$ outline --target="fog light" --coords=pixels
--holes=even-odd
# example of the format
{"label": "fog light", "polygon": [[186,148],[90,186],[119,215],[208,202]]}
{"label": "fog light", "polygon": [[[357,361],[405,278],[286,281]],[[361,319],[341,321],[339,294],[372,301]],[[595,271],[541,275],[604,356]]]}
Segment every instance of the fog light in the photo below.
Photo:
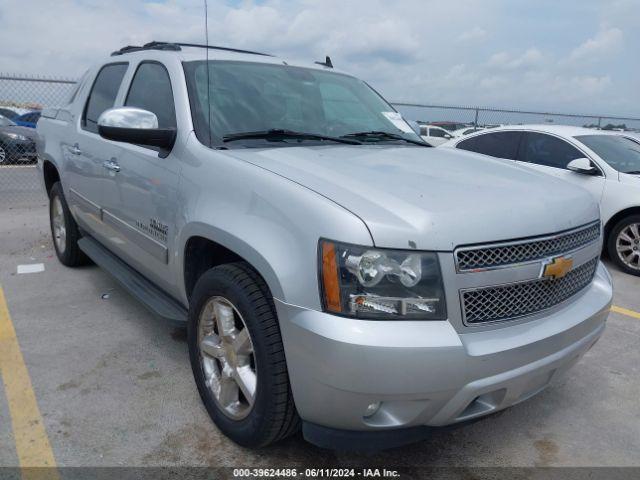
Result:
{"label": "fog light", "polygon": [[380,407],[381,403],[379,402],[374,402],[370,404],[369,404],[366,409],[363,416],[366,418],[373,416],[378,410]]}

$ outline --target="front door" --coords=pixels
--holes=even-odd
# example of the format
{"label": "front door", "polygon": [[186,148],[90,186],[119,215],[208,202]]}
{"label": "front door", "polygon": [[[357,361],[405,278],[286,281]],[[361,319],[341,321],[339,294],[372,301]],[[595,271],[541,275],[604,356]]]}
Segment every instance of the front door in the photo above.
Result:
{"label": "front door", "polygon": [[587,175],[574,172],[566,168],[571,161],[578,158],[588,158],[586,154],[565,140],[548,134],[535,132],[525,132],[520,145],[517,161],[525,163],[529,167],[557,177],[582,187],[589,191],[597,202],[601,202],[605,184],[604,174],[598,175]]}
{"label": "front door", "polygon": [[[173,241],[176,211],[178,203],[177,190],[179,179],[179,164],[175,155],[150,147],[120,143],[120,153],[115,160],[116,168],[109,173],[104,203],[104,223],[109,232],[109,248],[137,270],[165,290],[173,291],[174,277],[169,272],[170,254],[173,250]],[[165,66],[155,61],[143,61],[137,67],[125,96],[124,105],[138,107],[156,114],[159,128],[177,128],[174,102],[170,78]]]}

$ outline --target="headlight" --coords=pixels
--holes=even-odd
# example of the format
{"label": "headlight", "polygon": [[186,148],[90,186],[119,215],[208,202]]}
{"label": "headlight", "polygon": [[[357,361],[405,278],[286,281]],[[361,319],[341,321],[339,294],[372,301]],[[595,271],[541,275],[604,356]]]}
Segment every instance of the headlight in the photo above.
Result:
{"label": "headlight", "polygon": [[14,140],[24,141],[28,140],[28,136],[27,138],[26,136],[14,133],[6,133],[6,135],[10,138]]}
{"label": "headlight", "polygon": [[439,263],[436,253],[402,250],[378,249],[321,240],[319,244],[320,284],[322,304],[325,311],[350,317],[374,319],[437,320],[446,319],[445,299]]}

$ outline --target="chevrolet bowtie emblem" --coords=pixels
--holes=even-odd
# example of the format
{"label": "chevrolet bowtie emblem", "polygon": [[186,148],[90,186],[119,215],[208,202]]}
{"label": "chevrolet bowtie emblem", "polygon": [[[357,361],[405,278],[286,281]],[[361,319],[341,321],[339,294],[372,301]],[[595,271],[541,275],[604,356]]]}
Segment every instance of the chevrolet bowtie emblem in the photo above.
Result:
{"label": "chevrolet bowtie emblem", "polygon": [[554,279],[559,279],[564,277],[572,270],[573,266],[573,258],[561,257],[556,257],[548,261],[548,263],[544,264],[541,276],[542,277]]}

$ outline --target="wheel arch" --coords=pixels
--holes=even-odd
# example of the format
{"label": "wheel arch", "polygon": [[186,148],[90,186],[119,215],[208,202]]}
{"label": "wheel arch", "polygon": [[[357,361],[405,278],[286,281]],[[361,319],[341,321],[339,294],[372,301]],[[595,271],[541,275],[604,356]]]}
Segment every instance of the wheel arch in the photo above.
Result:
{"label": "wheel arch", "polygon": [[611,232],[617,223],[624,218],[633,215],[640,215],[640,206],[633,206],[620,211],[611,217],[607,222],[604,227],[603,236],[604,234],[604,241],[603,243],[604,249],[606,252],[607,245]]}
{"label": "wheel arch", "polygon": [[47,197],[50,193],[51,189],[56,182],[60,181],[60,176],[58,170],[54,164],[50,160],[45,160],[42,167],[44,184],[47,195]]}
{"label": "wheel arch", "polygon": [[203,225],[195,225],[190,228],[190,233],[184,236],[181,267],[185,299],[189,302],[195,285],[202,274],[211,268],[228,263],[243,261],[253,268],[266,284],[275,298],[282,298],[283,292],[282,287],[274,270],[265,257],[248,244],[226,232],[220,231],[211,231],[211,227]]}

